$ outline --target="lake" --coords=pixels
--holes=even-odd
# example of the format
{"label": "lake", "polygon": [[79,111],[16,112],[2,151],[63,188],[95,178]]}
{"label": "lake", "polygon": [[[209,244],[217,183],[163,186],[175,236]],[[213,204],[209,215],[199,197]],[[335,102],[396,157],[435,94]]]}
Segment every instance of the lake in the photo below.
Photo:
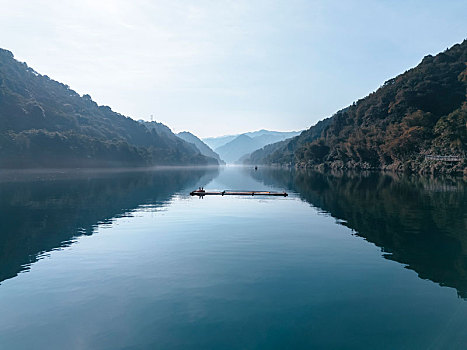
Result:
{"label": "lake", "polygon": [[[324,173],[263,168],[224,167],[214,168],[162,169],[149,171],[95,172],[87,171],[19,173],[2,171],[0,178],[0,349],[340,349],[465,349],[467,341],[467,187],[464,179],[368,173]],[[288,191],[289,197],[190,197],[188,192],[200,186],[211,189]]]}

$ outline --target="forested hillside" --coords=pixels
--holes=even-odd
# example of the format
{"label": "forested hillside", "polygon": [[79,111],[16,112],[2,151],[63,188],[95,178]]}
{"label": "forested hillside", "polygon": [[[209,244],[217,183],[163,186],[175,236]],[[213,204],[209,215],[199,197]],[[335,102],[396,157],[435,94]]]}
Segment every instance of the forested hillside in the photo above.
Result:
{"label": "forested hillside", "polygon": [[189,132],[185,131],[181,132],[179,132],[176,136],[189,143],[193,144],[199,151],[199,152],[207,157],[215,158],[218,162],[220,164],[225,164],[225,163],[216,152],[213,151],[209,146],[196,136],[193,134]]}
{"label": "forested hillside", "polygon": [[150,165],[217,164],[216,160],[203,156],[189,144],[178,138],[171,138],[154,130],[150,130],[134,120],[113,111],[107,106],[98,106],[89,95],[81,96],[67,86],[38,73],[24,63],[15,60],[12,53],[6,50],[0,49],[0,168],[65,167],[146,166]]}
{"label": "forested hillside", "polygon": [[[386,169],[400,171],[433,172],[464,172],[466,167],[467,141],[467,100],[466,96],[467,82],[467,40],[435,56],[427,55],[418,66],[386,82],[375,92],[337,113],[331,119],[329,123],[314,140],[309,133],[316,133],[316,127],[312,127],[288,143],[260,157],[263,163],[289,163],[301,167],[321,167],[339,169]],[[438,156],[451,156],[450,161]]]}

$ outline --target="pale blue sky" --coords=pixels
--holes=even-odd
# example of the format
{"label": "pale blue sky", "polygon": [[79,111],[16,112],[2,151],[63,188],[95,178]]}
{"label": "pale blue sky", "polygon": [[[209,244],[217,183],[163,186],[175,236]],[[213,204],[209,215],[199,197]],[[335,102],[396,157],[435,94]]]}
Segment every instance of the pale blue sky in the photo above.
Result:
{"label": "pale blue sky", "polygon": [[241,0],[233,1],[65,0],[34,1],[30,0],[0,0],[0,47],[12,50],[18,60],[25,61],[39,72],[69,85],[80,94],[89,93],[97,103],[111,106],[113,110],[137,119],[150,119],[150,114],[176,131],[188,130],[202,137],[243,132],[265,128],[275,130],[297,130],[306,128],[373,91],[386,80],[418,64],[426,54],[435,54],[467,38],[467,1],[305,1],[297,0],[281,1]]}

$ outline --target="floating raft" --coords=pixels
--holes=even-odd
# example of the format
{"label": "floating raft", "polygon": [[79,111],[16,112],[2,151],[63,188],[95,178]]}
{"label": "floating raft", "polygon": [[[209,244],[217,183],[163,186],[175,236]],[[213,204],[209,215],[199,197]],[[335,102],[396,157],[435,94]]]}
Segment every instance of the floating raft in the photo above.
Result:
{"label": "floating raft", "polygon": [[285,197],[289,195],[285,192],[286,191],[282,192],[260,191],[229,191],[231,190],[217,191],[196,190],[191,192],[190,193],[191,196],[198,196],[202,197],[208,195],[222,195],[220,196],[229,195],[233,195],[254,196],[281,196]]}

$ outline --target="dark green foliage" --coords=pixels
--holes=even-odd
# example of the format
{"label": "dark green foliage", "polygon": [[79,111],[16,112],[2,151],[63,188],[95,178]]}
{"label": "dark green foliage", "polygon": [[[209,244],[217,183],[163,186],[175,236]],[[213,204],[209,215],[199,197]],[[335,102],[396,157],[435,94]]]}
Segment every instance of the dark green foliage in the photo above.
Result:
{"label": "dark green foliage", "polygon": [[77,167],[144,166],[160,164],[216,164],[216,161],[205,157],[183,140],[150,130],[140,123],[113,111],[107,106],[98,106],[89,95],[80,96],[67,86],[39,74],[25,64],[15,61],[11,52],[0,49],[0,167]]}
{"label": "dark green foliage", "polygon": [[[265,163],[288,163],[304,167],[328,167],[336,169],[369,169],[373,168],[427,172],[461,172],[466,168],[467,142],[466,126],[467,122],[467,40],[435,56],[428,56],[416,67],[386,82],[380,89],[334,115],[318,137],[309,137],[310,133],[316,135],[316,125],[263,158]],[[453,155],[462,157],[464,161],[454,162],[430,161],[425,159],[425,155]]]}

